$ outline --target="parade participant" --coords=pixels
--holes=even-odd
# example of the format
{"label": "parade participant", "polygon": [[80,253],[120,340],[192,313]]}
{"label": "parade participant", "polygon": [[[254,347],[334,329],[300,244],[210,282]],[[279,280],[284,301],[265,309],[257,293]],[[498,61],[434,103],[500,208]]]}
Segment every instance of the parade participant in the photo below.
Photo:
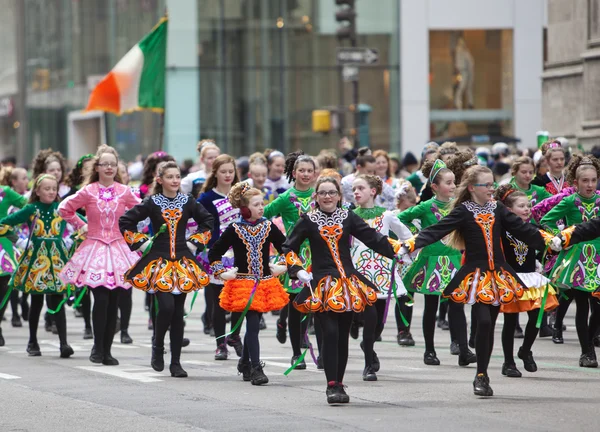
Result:
{"label": "parade participant", "polygon": [[49,149],[44,149],[39,152],[32,163],[32,167],[33,177],[36,178],[43,173],[53,175],[59,182],[59,193],[58,191],[59,198],[63,198],[70,190],[69,186],[63,183],[66,175],[66,163],[64,157],[60,152]]}
{"label": "parade participant", "polygon": [[247,181],[249,185],[259,190],[263,193],[264,197],[264,201],[265,205],[271,203],[274,199],[274,194],[265,185],[268,173],[266,162],[260,159],[250,162],[249,169],[248,181]]}
{"label": "parade participant", "polygon": [[[82,186],[86,178],[90,175],[93,170],[94,160],[94,154],[86,154],[79,159],[66,180],[66,184],[71,188],[64,198],[74,195]],[[93,339],[93,335],[91,321],[91,297],[90,290],[86,287],[80,303],[80,311],[84,321],[84,330],[83,339]],[[75,251],[83,241],[83,237],[78,237],[71,247],[71,252]],[[81,208],[77,210],[78,214],[85,216],[85,209]]]}
{"label": "parade participant", "polygon": [[[451,163],[449,162],[460,153],[458,147],[455,142],[444,142],[437,150],[433,158],[431,158],[431,162],[433,162],[438,159],[439,159],[447,165]],[[430,182],[426,182],[422,189],[418,191],[419,193],[420,201],[425,201],[429,200],[434,197],[434,193],[432,190]],[[422,168],[421,170],[422,174],[423,172]]]}
{"label": "parade participant", "polygon": [[265,187],[270,190],[272,194],[276,197],[290,188],[290,184],[285,175],[285,157],[283,153],[277,150],[265,150],[265,157],[267,158],[268,176],[265,182]]}
{"label": "parade participant", "polygon": [[390,158],[388,154],[385,150],[377,150],[373,152],[373,156],[376,161],[376,175],[380,177],[383,182],[395,189],[397,185],[397,180],[394,176],[392,172],[392,168]]}
{"label": "parade participant", "polygon": [[[424,295],[423,330],[425,342],[424,364],[429,365],[439,365],[440,361],[437,356],[434,345],[434,336],[436,324],[436,317],[440,296],[452,279],[460,267],[461,255],[459,251],[448,246],[443,238],[442,240],[428,246],[421,250],[416,260],[410,267],[403,279],[405,286],[410,290]],[[418,220],[422,229],[426,228],[437,223],[449,213],[456,188],[454,174],[441,159],[433,161],[428,161],[422,166],[422,171],[428,178],[434,197],[402,212],[398,217],[405,224],[411,224],[414,220]],[[473,358],[467,347],[463,346],[463,351],[458,360],[461,366],[466,366]]]}
{"label": "parade participant", "polygon": [[517,300],[524,294],[524,285],[515,272],[505,261],[501,245],[501,231],[503,227],[510,228],[512,235],[537,249],[544,249],[545,241],[542,231],[534,228],[506,209],[503,204],[493,200],[494,180],[492,171],[487,167],[473,166],[465,172],[449,214],[437,223],[426,228],[413,239],[407,241],[401,251],[402,255],[432,244],[451,234],[449,244],[459,250],[464,250],[463,265],[444,289],[443,295],[458,303],[468,303],[472,305],[477,322],[476,339],[477,373],[473,383],[474,394],[481,396],[493,396],[493,391],[489,384],[487,370],[493,346],[495,324],[501,304],[507,304]]}
{"label": "parade participant", "polygon": [[[284,172],[288,181],[294,185],[279,196],[264,209],[264,217],[270,219],[281,216],[287,235],[290,233],[300,217],[314,208],[313,193],[314,174],[315,166],[313,159],[299,151],[287,155]],[[276,337],[281,344],[285,343],[289,317],[289,334],[293,352],[291,362],[292,366],[300,357],[305,328],[302,324],[302,314],[290,304],[282,309],[277,325]],[[285,274],[284,286],[293,301],[302,288],[302,284],[298,281],[292,280]],[[306,241],[297,253],[305,266],[309,266],[311,262],[310,250]],[[301,370],[307,367],[303,360],[295,368]]]}
{"label": "parade participant", "polygon": [[[211,215],[190,195],[186,195],[180,192],[181,175],[179,167],[175,162],[169,161],[158,165],[156,182],[142,203],[134,206],[119,218],[119,228],[132,251],[140,250],[144,253],[143,257],[124,274],[125,281],[140,290],[154,293],[158,306],[155,324],[151,363],[154,370],[160,371],[164,370],[164,339],[167,331],[170,327],[171,354],[170,371],[172,377],[188,377],[187,373],[181,366],[180,359],[183,340],[184,324],[184,307],[187,293],[201,289],[208,283],[208,275],[196,264],[195,255],[197,248],[201,248],[209,242],[213,219]],[[150,217],[153,232],[157,233],[152,242],[146,234],[137,232],[137,224]],[[186,239],[186,221],[191,218],[197,222],[198,232]],[[164,233],[159,232],[162,226],[166,228]]]}
{"label": "parade participant", "polygon": [[547,142],[542,145],[541,150],[542,154],[548,165],[549,170],[544,176],[536,176],[532,182],[532,184],[543,187],[548,191],[550,195],[554,195],[560,192],[565,188],[569,186],[569,183],[567,182],[563,171],[565,166],[565,152],[560,141],[554,140],[556,141]]}
{"label": "parade participant", "polygon": [[[220,296],[220,305],[223,309],[234,312],[242,312],[250,300],[250,304],[246,317],[246,330],[243,346],[243,353],[238,363],[238,370],[242,375],[244,381],[249,381],[254,385],[268,384],[268,379],[263,370],[264,365],[260,360],[259,333],[259,324],[263,313],[281,309],[288,304],[289,297],[276,277],[287,270],[284,262],[280,265],[269,263],[270,248],[272,244],[281,254],[285,237],[273,223],[263,217],[264,205],[262,192],[243,182],[233,186],[229,194],[229,200],[234,208],[239,208],[241,216],[239,220],[230,224],[210,249],[209,258],[213,274],[226,282]],[[230,247],[234,250],[234,267],[228,268],[224,267],[221,259]]]}
{"label": "parade participant", "polygon": [[[593,237],[585,241],[580,240],[568,251],[562,251],[558,256],[555,267],[549,276],[559,287],[568,289],[567,294],[567,300],[561,301],[556,316],[555,329],[562,329],[562,323],[570,302],[574,299],[577,307],[575,319],[576,329],[582,352],[579,362],[580,367],[597,367],[597,359],[592,341],[595,335],[588,323],[588,316],[591,302],[592,308],[592,316],[590,321],[593,325],[599,318],[600,311],[592,299],[592,294],[598,292],[600,287],[600,279],[597,275],[597,257],[600,250],[600,239]],[[540,222],[543,226],[556,231],[558,227],[557,222],[561,220],[568,227],[597,218],[600,211],[600,196],[596,192],[597,181],[600,174],[600,162],[592,156],[586,156],[574,155],[569,163],[568,172],[568,179],[573,181],[573,185],[577,188],[577,193],[566,197],[544,216]]]}
{"label": "parade participant", "polygon": [[35,180],[28,204],[20,210],[0,220],[0,225],[16,226],[28,222],[30,226],[30,239],[15,271],[12,281],[12,286],[25,293],[31,294],[31,306],[29,312],[29,329],[30,335],[27,350],[29,356],[40,356],[41,353],[37,338],[37,330],[40,316],[44,301],[44,294],[47,294],[48,307],[56,311],[54,317],[60,342],[60,358],[67,358],[74,354],[73,350],[67,342],[66,317],[61,302],[63,295],[67,290],[67,285],[57,276],[67,263],[68,257],[67,249],[63,241],[63,233],[66,227],[66,223],[57,212],[58,204],[58,181],[54,176],[47,174],[41,174]]}
{"label": "parade participant", "polygon": [[[198,200],[211,215],[213,222],[210,242],[208,244],[209,250],[229,225],[239,217],[239,209],[233,207],[228,198],[231,187],[239,182],[235,161],[230,155],[222,154],[215,159],[212,166],[212,170],[203,187],[203,191]],[[242,356],[243,346],[239,333],[239,328],[225,340],[226,318],[226,311],[219,305],[219,297],[223,287],[223,281],[210,272],[210,283],[205,287],[206,310],[211,310],[212,323],[216,338],[216,345],[215,360],[227,360],[228,356],[227,344],[235,349],[238,358]],[[201,257],[207,271],[210,266],[208,259],[208,251],[204,251]],[[236,312],[231,315],[231,326],[233,327],[241,315]],[[224,265],[229,265],[232,261],[229,251],[223,261]]]}
{"label": "parade participant", "polygon": [[[356,160],[356,171],[342,178],[341,183],[343,194],[343,201],[355,205],[352,187],[355,177],[362,174],[367,174],[376,175],[377,160],[367,149],[363,154],[358,156]],[[378,195],[378,196],[374,204],[380,207],[384,207],[388,210],[394,210],[396,205],[395,192],[392,186],[384,182],[382,193]]]}
{"label": "parade participant", "polygon": [[521,156],[514,161],[511,167],[511,173],[513,177],[511,178],[509,183],[512,185],[513,189],[523,192],[527,197],[532,207],[553,195],[545,189],[545,188],[532,183],[535,170],[535,166],[532,159],[527,156]]}
{"label": "parade participant", "polygon": [[181,191],[186,194],[191,193],[194,197],[198,197],[207,178],[208,174],[212,172],[212,166],[215,160],[221,153],[219,148],[212,139],[202,139],[197,146],[197,150],[200,156],[200,169],[185,176],[181,182]]}
{"label": "parade participant", "polygon": [[[284,245],[284,250],[290,276],[306,285],[293,301],[294,307],[304,313],[314,312],[317,323],[322,327],[323,339],[321,355],[328,384],[326,391],[328,403],[349,403],[349,398],[344,389],[343,380],[348,358],[348,344],[353,312],[362,312],[366,307],[376,303],[377,291],[367,279],[355,270],[350,253],[350,236],[357,238],[369,248],[388,258],[393,258],[396,254],[387,238],[368,226],[358,215],[341,207],[341,189],[337,181],[330,177],[320,177],[317,181],[315,189],[316,199],[316,209],[301,216]],[[308,240],[312,257],[312,274],[303,269],[303,263],[297,255],[306,239]]]}
{"label": "parade participant", "polygon": [[[353,238],[351,249],[352,259],[357,271],[369,280],[373,285],[379,289],[376,302],[371,306],[367,306],[363,314],[364,322],[363,339],[361,346],[365,355],[365,365],[363,376],[363,381],[377,381],[377,373],[380,368],[380,363],[374,348],[375,341],[379,339],[384,329],[384,315],[387,311],[387,302],[389,290],[395,290],[395,297],[401,297],[405,295],[406,291],[397,267],[392,265],[392,261],[370,249],[358,239]],[[380,177],[373,175],[360,175],[355,178],[353,185],[354,197],[358,207],[353,211],[370,226],[381,234],[387,236],[392,232],[401,240],[405,240],[413,236],[408,228],[401,223],[396,215],[382,207],[375,206],[374,201],[376,197],[382,190],[383,184]]]}
{"label": "parade participant", "polygon": [[[412,184],[417,194],[418,195],[424,186],[427,181],[427,179],[422,173],[421,169],[418,170],[409,175],[406,179],[408,181]],[[424,146],[421,156],[421,168],[427,159],[436,160],[437,156],[436,154],[439,148],[439,144],[435,142],[430,142]]]}
{"label": "parade participant", "polygon": [[[8,284],[12,274],[17,270],[17,259],[12,239],[8,237],[8,230],[0,230],[0,303],[5,297],[9,289]],[[0,188],[0,218],[6,217],[10,208],[13,207],[21,208],[26,205],[27,199],[8,186],[2,185]],[[0,346],[4,346],[5,342],[2,332],[1,325],[2,319],[7,306],[6,303],[0,311]],[[13,307],[13,318],[15,315],[15,310]],[[18,317],[18,310],[16,315]]]}
{"label": "parade participant", "polygon": [[[98,149],[94,158],[93,169],[84,182],[83,186],[76,194],[65,199],[59,206],[59,212],[62,217],[87,237],[78,248],[60,273],[63,283],[81,287],[87,286],[93,291],[94,301],[92,316],[94,343],[90,357],[90,362],[108,365],[118,365],[118,360],[111,355],[111,348],[115,332],[119,292],[123,289],[130,289],[131,285],[124,280],[124,274],[139,258],[138,254],[129,250],[118,229],[118,218],[141,201],[134,195],[129,187],[121,184],[118,174],[118,153],[111,147],[102,144]],[[75,213],[84,208],[88,222],[84,223]]]}
{"label": "parade participant", "polygon": [[[502,331],[502,345],[505,359],[502,368],[502,374],[508,377],[522,377],[521,373],[517,368],[513,357],[514,348],[515,330],[518,324],[518,317],[520,312],[526,312],[529,318],[525,329],[523,343],[518,352],[518,357],[523,360],[525,369],[529,372],[537,372],[537,366],[532,354],[531,349],[538,334],[538,329],[536,325],[545,290],[548,289],[547,298],[544,305],[545,310],[550,310],[558,306],[555,290],[549,285],[550,281],[540,273],[542,269],[541,263],[536,259],[536,251],[525,243],[515,238],[510,232],[510,228],[506,228],[502,237],[502,244],[507,263],[514,269],[527,288],[524,294],[518,301],[501,306],[500,312],[504,314],[504,323]],[[524,191],[517,189],[511,184],[500,186],[495,194],[495,199],[505,205],[508,210],[521,218],[524,222],[529,223],[531,219],[531,199]]]}

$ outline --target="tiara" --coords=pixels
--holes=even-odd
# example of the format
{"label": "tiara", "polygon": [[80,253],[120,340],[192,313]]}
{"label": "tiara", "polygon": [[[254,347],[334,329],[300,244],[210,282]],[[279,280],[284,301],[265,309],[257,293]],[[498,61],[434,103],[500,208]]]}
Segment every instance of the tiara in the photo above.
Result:
{"label": "tiara", "polygon": [[440,159],[436,159],[432,168],[429,178],[429,182],[432,183],[437,175],[442,169],[447,168],[446,164],[441,160]]}
{"label": "tiara", "polygon": [[581,159],[579,166],[584,165],[594,165],[592,159],[589,157],[586,156]]}
{"label": "tiara", "polygon": [[558,148],[562,148],[562,145],[557,141],[552,141],[548,146],[549,149]]}
{"label": "tiara", "polygon": [[468,160],[463,163],[463,166],[468,167],[478,164],[478,158],[476,157],[474,157]]}

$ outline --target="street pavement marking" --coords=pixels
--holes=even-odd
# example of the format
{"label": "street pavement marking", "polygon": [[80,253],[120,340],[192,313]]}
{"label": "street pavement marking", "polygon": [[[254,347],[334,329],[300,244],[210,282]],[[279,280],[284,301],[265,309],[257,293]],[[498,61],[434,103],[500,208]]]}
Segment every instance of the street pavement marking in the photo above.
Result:
{"label": "street pavement marking", "polygon": [[164,375],[160,374],[149,368],[129,365],[113,366],[103,366],[100,365],[96,366],[78,366],[75,368],[95,372],[129,380],[136,381],[143,383],[148,383],[161,382],[161,380],[154,377],[164,377]]}
{"label": "street pavement marking", "polygon": [[0,379],[11,380],[18,379],[22,378],[21,377],[13,375],[8,374],[0,373]]}
{"label": "street pavement marking", "polygon": [[213,362],[194,360],[185,360],[184,363],[193,365],[204,366],[217,366],[215,365],[221,366],[226,365],[227,361],[213,361]]}
{"label": "street pavement marking", "polygon": [[[286,370],[290,368],[290,364],[288,363],[284,363],[269,361],[265,361],[263,362],[267,365],[284,368]],[[309,371],[315,373],[321,373],[323,372],[317,369],[316,370],[316,365],[313,369],[307,362],[307,367],[306,371]]]}

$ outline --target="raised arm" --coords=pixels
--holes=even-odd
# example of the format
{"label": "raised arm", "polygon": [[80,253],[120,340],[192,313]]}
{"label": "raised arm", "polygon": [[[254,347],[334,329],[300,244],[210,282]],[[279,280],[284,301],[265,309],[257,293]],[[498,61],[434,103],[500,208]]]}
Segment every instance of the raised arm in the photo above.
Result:
{"label": "raised arm", "polygon": [[[381,234],[375,229],[370,227],[366,222],[353,212],[350,212],[348,217],[351,218],[351,235],[359,240],[369,248],[382,255],[392,259],[395,257],[395,252],[390,240],[388,237]],[[398,242],[392,241],[392,242],[396,243]]]}
{"label": "raised arm", "polygon": [[15,226],[20,225],[29,221],[30,217],[36,212],[36,207],[32,204],[27,204],[26,206],[19,210],[1,219],[0,220],[0,225]]}
{"label": "raised arm", "polygon": [[415,249],[419,249],[434,243],[442,239],[455,230],[461,228],[465,215],[463,206],[459,205],[437,223],[424,229],[416,236],[406,241],[405,243],[409,252],[413,252]]}

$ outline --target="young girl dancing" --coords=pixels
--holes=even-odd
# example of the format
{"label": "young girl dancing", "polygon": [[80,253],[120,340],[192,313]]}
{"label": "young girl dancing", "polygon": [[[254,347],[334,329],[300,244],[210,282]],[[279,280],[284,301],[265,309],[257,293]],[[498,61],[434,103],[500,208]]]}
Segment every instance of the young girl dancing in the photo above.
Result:
{"label": "young girl dancing", "polygon": [[[549,285],[550,281],[541,274],[541,264],[536,258],[536,251],[525,243],[515,238],[508,228],[503,231],[502,244],[507,263],[514,269],[527,288],[523,296],[516,302],[502,305],[500,310],[504,315],[504,323],[502,331],[502,345],[505,359],[502,369],[502,374],[508,377],[522,377],[521,373],[517,368],[513,357],[514,348],[515,330],[518,324],[518,313],[526,312],[529,318],[525,329],[523,343],[518,352],[518,357],[523,361],[525,369],[529,372],[537,372],[537,366],[533,357],[531,350],[539,331],[536,325],[544,293],[547,286],[548,292],[547,299],[545,303],[545,310],[550,310],[558,306],[555,290]],[[519,217],[527,224],[531,219],[531,199],[523,191],[515,189],[511,183],[500,187],[496,192],[495,196],[496,200],[503,203],[507,209]]]}
{"label": "young girl dancing", "polygon": [[[294,185],[282,193],[271,203],[264,208],[264,217],[270,219],[281,217],[288,236],[300,217],[314,208],[313,199],[314,190],[312,186],[314,182],[315,166],[314,160],[305,154],[301,151],[288,154],[285,164],[285,174],[290,183]],[[293,353],[291,360],[292,366],[297,361],[301,354],[301,348],[306,327],[302,326],[302,314],[290,305],[284,307],[277,322],[276,337],[281,344],[286,342],[287,321],[289,316],[289,332]],[[285,274],[284,286],[290,295],[290,299],[293,301],[302,288],[302,284],[297,281],[291,280],[289,276]],[[304,242],[298,253],[305,266],[309,266],[311,261],[308,242]],[[306,365],[303,360],[295,368],[301,370],[306,369]]]}
{"label": "young girl dancing", "polygon": [[[598,267],[598,255],[600,251],[600,239],[591,236],[590,240],[582,241],[567,251],[562,251],[557,258],[556,264],[550,276],[555,281],[559,287],[568,289],[568,295],[567,300],[561,302],[557,312],[555,329],[562,328],[562,323],[570,302],[574,299],[577,306],[575,320],[577,333],[582,352],[579,362],[580,367],[597,367],[597,361],[592,341],[595,335],[588,324],[588,316],[591,302],[592,310],[592,316],[590,322],[594,325],[600,317],[600,311],[596,302],[592,301],[592,293],[597,292],[600,286],[600,278],[597,273]],[[591,156],[574,155],[569,163],[568,174],[578,192],[565,198],[544,216],[541,221],[542,226],[547,227],[556,231],[558,221],[563,220],[568,227],[597,218],[600,211],[600,196],[595,192],[600,171],[600,161]]]}
{"label": "young girl dancing", "polygon": [[[389,290],[395,290],[397,298],[407,294],[397,266],[392,267],[392,261],[370,249],[358,239],[353,238],[351,247],[352,259],[357,271],[368,279],[374,286],[379,288],[377,295],[377,301],[371,306],[366,307],[363,314],[364,320],[363,340],[361,346],[365,355],[365,367],[363,373],[363,381],[377,381],[377,373],[380,368],[380,363],[377,355],[373,348],[375,341],[379,339],[384,329],[384,314],[387,310],[387,302]],[[383,235],[395,234],[398,239],[403,240],[409,239],[413,235],[408,228],[402,224],[394,213],[374,204],[375,199],[382,190],[383,183],[380,177],[373,175],[360,175],[355,178],[352,187],[357,208],[353,211],[371,227]],[[394,277],[394,286],[392,286],[392,272],[395,272]]]}
{"label": "young girl dancing", "polygon": [[64,294],[67,290],[67,286],[57,275],[66,265],[68,258],[68,252],[63,240],[63,234],[67,223],[58,215],[58,181],[53,175],[43,174],[35,179],[28,204],[20,210],[0,220],[0,225],[17,226],[24,223],[30,223],[30,237],[25,250],[15,271],[12,281],[13,287],[27,294],[32,294],[29,315],[29,328],[30,336],[27,348],[28,356],[40,356],[41,352],[37,339],[37,330],[40,316],[44,301],[44,294],[47,294],[48,307],[58,311],[53,315],[58,332],[60,343],[60,358],[68,358],[74,353],[72,349],[67,343],[66,320],[65,311],[61,303]]}
{"label": "young girl dancing", "polygon": [[[377,301],[377,291],[367,279],[355,270],[350,253],[350,236],[356,238],[364,243],[367,247],[388,258],[393,258],[396,254],[387,238],[368,226],[358,215],[340,207],[341,191],[339,183],[333,177],[319,177],[315,188],[316,198],[316,209],[301,216],[284,245],[286,261],[291,277],[299,279],[305,286],[294,300],[294,307],[303,313],[315,312],[315,318],[322,328],[323,338],[321,355],[328,384],[326,392],[328,403],[349,403],[349,397],[344,390],[343,379],[347,363],[349,334],[353,316],[352,312],[360,312]],[[306,239],[308,240],[312,255],[312,270],[314,277],[303,269],[303,263],[297,255]]]}
{"label": "young girl dancing", "polygon": [[[472,305],[477,324],[476,339],[477,372],[473,385],[475,395],[484,396],[493,396],[493,391],[489,384],[487,370],[493,346],[495,324],[501,304],[507,304],[517,300],[524,294],[524,284],[518,277],[516,273],[505,261],[501,241],[502,228],[510,229],[512,235],[540,250],[544,247],[545,241],[541,231],[522,221],[519,217],[508,211],[504,205],[493,200],[494,178],[491,170],[487,167],[473,166],[466,171],[459,187],[450,213],[439,222],[424,229],[414,238],[407,241],[400,253],[405,254],[432,244],[451,234],[450,244],[460,250],[464,250],[464,261],[462,266],[445,288],[443,295],[458,303],[468,303]],[[552,236],[546,235],[549,242]]]}
{"label": "young girl dancing", "polygon": [[[82,288],[86,285],[93,290],[94,302],[92,315],[94,342],[90,357],[90,362],[108,365],[118,365],[118,360],[111,355],[111,348],[115,332],[118,304],[119,289],[130,289],[130,285],[124,279],[124,274],[139,258],[138,253],[130,251],[118,229],[118,218],[141,201],[127,186],[121,184],[118,174],[118,153],[111,147],[102,144],[98,149],[94,158],[93,168],[83,186],[76,194],[65,199],[59,206],[59,213],[68,222],[87,236],[60,273],[63,283]],[[84,208],[89,224],[84,223],[77,215],[77,210]]]}
{"label": "young girl dancing", "polygon": [[[208,282],[208,276],[196,263],[194,253],[209,242],[212,225],[212,216],[190,195],[180,193],[181,174],[178,165],[174,162],[165,162],[158,167],[156,183],[142,203],[135,206],[119,218],[119,228],[130,248],[142,251],[145,255],[126,272],[125,280],[135,288],[155,294],[158,306],[152,351],[151,365],[156,372],[164,370],[164,339],[167,331],[170,327],[171,355],[170,372],[172,377],[188,377],[187,372],[181,367],[180,360],[184,327],[184,306],[187,293],[203,288]],[[153,232],[157,233],[152,243],[147,235],[137,232],[137,224],[150,217]],[[198,232],[186,239],[186,223],[192,217],[198,225]],[[164,233],[160,232],[162,226],[166,228]]]}
{"label": "young girl dancing", "polygon": [[[285,237],[273,223],[263,217],[264,205],[262,192],[243,182],[234,186],[228,196],[233,208],[240,208],[241,218],[229,225],[208,253],[213,274],[226,282],[220,296],[220,305],[223,309],[234,312],[242,312],[253,294],[249,309],[246,315],[246,332],[243,345],[243,353],[238,364],[238,370],[243,376],[243,381],[249,381],[254,385],[268,384],[268,379],[263,370],[263,365],[260,361],[259,326],[262,313],[280,309],[287,305],[289,297],[276,277],[287,270],[285,263],[278,265],[269,263],[269,257],[271,244],[281,253]],[[234,250],[234,268],[224,268],[221,259],[230,247]]]}
{"label": "young girl dancing", "polygon": [[548,165],[548,172],[542,176],[536,176],[532,182],[532,184],[544,187],[550,195],[554,195],[562,191],[565,188],[570,186],[566,179],[563,171],[565,167],[565,151],[559,141],[555,140],[556,141],[547,142],[542,145],[541,150],[542,154]]}

